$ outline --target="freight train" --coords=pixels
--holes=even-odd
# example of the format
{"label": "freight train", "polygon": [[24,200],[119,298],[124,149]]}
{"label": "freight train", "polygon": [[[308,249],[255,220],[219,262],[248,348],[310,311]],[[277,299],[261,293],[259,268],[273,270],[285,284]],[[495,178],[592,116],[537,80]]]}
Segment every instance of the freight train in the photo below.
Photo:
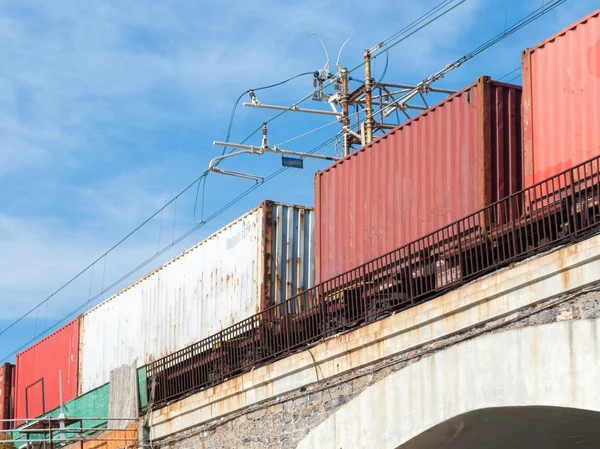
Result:
{"label": "freight train", "polygon": [[[319,173],[315,177],[316,246],[315,247],[318,285],[181,351],[151,363],[148,367],[148,392],[155,408],[334,335],[376,320],[433,297],[450,288],[538,252],[597,231],[599,222],[600,129],[595,125],[600,122],[600,10],[523,53],[524,90],[483,78]],[[564,116],[575,110],[579,120]]]}
{"label": "freight train", "polygon": [[428,235],[337,276],[180,351],[151,363],[148,367],[148,394],[156,408],[187,394],[215,384],[329,337],[374,321],[432,298],[449,289],[538,252],[545,251],[562,243],[583,238],[600,230],[600,155],[506,198]]}
{"label": "freight train", "polygon": [[[320,172],[315,176],[314,263],[315,285],[311,278],[300,280],[287,261],[274,270],[268,265],[281,263],[273,251],[272,258],[260,256],[262,268],[250,281],[271,280],[277,293],[278,273],[288,273],[295,283],[282,294],[257,292],[254,312],[242,314],[225,310],[226,316],[236,316],[231,325],[208,330],[192,339],[195,343],[135,355],[144,357],[147,400],[156,408],[323,340],[421,303],[491,271],[600,230],[600,214],[600,100],[600,10],[523,53],[523,88],[480,77],[476,82]],[[111,363],[128,364],[136,361],[118,357],[111,361],[112,347],[98,348],[80,344],[79,395],[108,382]],[[96,330],[114,318],[114,305],[145,279],[113,298],[97,316]],[[159,295],[152,298],[168,314],[182,313],[176,300],[167,302]],[[261,233],[260,248],[267,250],[280,231]],[[297,234],[302,249],[313,240],[311,225]],[[96,338],[83,316],[80,341]],[[297,257],[303,273],[313,273],[310,258]],[[88,365],[98,372],[90,376],[85,360],[93,360],[95,350],[101,355]],[[186,289],[187,284],[182,279],[173,287]]]}

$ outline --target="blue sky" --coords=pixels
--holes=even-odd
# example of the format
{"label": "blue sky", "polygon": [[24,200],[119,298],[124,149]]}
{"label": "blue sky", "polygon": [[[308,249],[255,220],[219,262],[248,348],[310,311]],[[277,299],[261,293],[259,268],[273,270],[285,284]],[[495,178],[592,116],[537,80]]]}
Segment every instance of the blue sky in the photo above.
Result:
{"label": "blue sky", "polygon": [[[439,3],[431,0],[413,1],[374,0],[365,5],[364,1],[241,1],[207,2],[93,1],[56,0],[50,1],[0,1],[0,192],[0,331],[48,296],[97,258],[196,179],[220,150],[211,145],[212,140],[224,140],[232,104],[244,90],[276,82],[302,72],[318,70],[325,62],[323,50],[311,32],[320,33],[333,59],[344,40],[354,37],[343,53],[342,64],[352,68],[360,63],[364,49],[373,46]],[[302,171],[288,172],[253,192],[248,197],[103,294],[99,293],[194,226],[195,188],[190,189],[121,246],[13,328],[0,335],[0,358],[10,354],[63,316],[88,301],[87,308],[266,199],[313,205],[313,172],[327,164],[318,162]],[[386,81],[416,83],[479,45],[542,4],[542,0],[467,0],[462,6],[391,50]],[[519,66],[521,49],[531,46],[600,6],[600,0],[572,0],[471,61],[436,85],[459,90],[483,74],[498,78]],[[212,174],[206,184],[205,217],[249,187],[251,182]],[[287,114],[269,125],[271,143],[281,142],[331,121],[331,117],[316,117]],[[279,88],[257,93],[263,103],[288,105],[311,92],[312,80],[306,76]],[[276,112],[238,108],[231,141],[239,141]],[[223,166],[265,175],[278,169],[281,161],[275,156],[249,156],[225,162]],[[285,146],[291,150],[308,151],[340,130],[336,124]],[[374,62],[375,77],[382,71],[382,57]],[[325,108],[309,101],[305,107]]]}

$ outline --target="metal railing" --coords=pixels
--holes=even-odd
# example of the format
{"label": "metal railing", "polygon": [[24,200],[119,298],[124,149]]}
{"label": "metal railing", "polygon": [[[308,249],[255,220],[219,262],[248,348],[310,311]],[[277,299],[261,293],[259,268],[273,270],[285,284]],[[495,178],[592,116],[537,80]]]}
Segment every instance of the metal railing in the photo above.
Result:
{"label": "metal railing", "polygon": [[[118,449],[133,448],[138,446],[137,418],[75,417],[61,415],[57,417],[45,416],[34,419],[0,419],[0,423],[8,423],[11,428],[0,432],[10,437],[0,439],[0,443],[13,443],[17,447],[25,446],[35,448],[50,448],[78,443],[81,448],[93,448],[98,447],[98,443],[102,443],[104,447]],[[114,422],[118,425],[129,423],[126,428],[110,426]]]}
{"label": "metal railing", "polygon": [[433,298],[442,292],[526,257],[594,231],[600,223],[599,192],[600,155],[508,197],[426,236],[288,299],[188,347],[148,364],[148,394],[154,408],[158,408],[185,395],[219,383],[276,359],[314,344],[323,339],[366,324]]}

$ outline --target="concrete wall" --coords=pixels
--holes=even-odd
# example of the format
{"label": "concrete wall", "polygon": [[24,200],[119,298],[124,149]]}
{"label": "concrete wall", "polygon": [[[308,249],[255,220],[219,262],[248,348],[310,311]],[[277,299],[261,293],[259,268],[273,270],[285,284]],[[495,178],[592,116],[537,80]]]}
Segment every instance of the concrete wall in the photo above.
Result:
{"label": "concrete wall", "polygon": [[600,319],[560,322],[484,336],[464,342],[425,358],[387,377],[368,388],[355,399],[345,405],[318,426],[298,445],[299,449],[396,448],[430,428],[454,417],[475,410],[497,407],[548,406],[600,411]]}
{"label": "concrete wall", "polygon": [[508,317],[495,319],[482,326],[435,342],[341,375],[321,381],[216,419],[174,434],[154,443],[154,448],[165,447],[176,449],[219,448],[241,447],[248,448],[294,448],[317,426],[364,391],[387,377],[426,357],[464,341],[484,335],[490,335],[565,320],[590,320],[600,318],[600,290],[585,293],[566,295],[556,300],[547,301],[520,311]]}
{"label": "concrete wall", "polygon": [[522,263],[479,280],[434,300],[371,325],[327,341],[312,348],[191,396],[150,414],[155,447],[191,448],[196,447],[295,447],[308,432],[371,385],[427,355],[475,337],[549,323],[576,319],[588,320],[600,317],[600,294],[596,285],[589,285],[600,278],[600,237],[595,238]]}
{"label": "concrete wall", "polygon": [[264,401],[270,400],[321,381],[337,378],[343,374],[419,348],[470,330],[483,324],[549,301],[567,292],[575,290],[598,280],[600,271],[600,235],[590,239],[516,265],[471,283],[436,299],[357,330],[326,341],[307,351],[303,351],[190,396],[152,413],[151,418],[153,439],[160,439]]}

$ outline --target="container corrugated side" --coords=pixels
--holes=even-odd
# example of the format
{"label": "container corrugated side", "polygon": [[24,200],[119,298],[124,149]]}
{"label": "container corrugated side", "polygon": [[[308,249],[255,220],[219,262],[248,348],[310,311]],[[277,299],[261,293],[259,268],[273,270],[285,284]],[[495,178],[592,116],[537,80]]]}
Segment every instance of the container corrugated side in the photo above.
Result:
{"label": "container corrugated side", "polygon": [[[6,420],[11,418],[12,389],[14,365],[5,362],[0,368],[0,419]],[[0,430],[6,430],[10,428],[10,422],[0,422]]]}
{"label": "container corrugated side", "polygon": [[183,348],[255,314],[281,297],[284,288],[294,291],[312,286],[314,271],[299,268],[296,276],[287,277],[287,267],[305,264],[304,253],[309,255],[313,243],[312,234],[305,235],[307,227],[305,221],[307,208],[270,202],[265,202],[114,296],[83,315],[81,349],[81,379],[80,392],[84,393],[109,381],[111,370],[136,361],[138,367]]}
{"label": "container corrugated side", "polygon": [[325,281],[445,226],[521,188],[522,151],[520,113],[521,87],[494,82],[487,77],[480,77],[477,82],[462,90],[315,175],[316,263],[317,282]]}
{"label": "container corrugated side", "polygon": [[314,209],[273,203],[272,210],[273,236],[271,236],[273,260],[275,265],[272,271],[272,282],[274,295],[267,305],[277,304],[313,286],[314,278]]}
{"label": "container corrugated side", "polygon": [[525,187],[530,186],[595,156],[600,153],[600,9],[532,48],[523,51],[523,100]]}
{"label": "container corrugated side", "polygon": [[79,345],[80,321],[79,317],[22,352],[16,355],[15,418],[19,419],[36,417],[59,406],[60,402],[59,371],[62,377],[62,389],[63,403],[77,397],[78,387]]}

